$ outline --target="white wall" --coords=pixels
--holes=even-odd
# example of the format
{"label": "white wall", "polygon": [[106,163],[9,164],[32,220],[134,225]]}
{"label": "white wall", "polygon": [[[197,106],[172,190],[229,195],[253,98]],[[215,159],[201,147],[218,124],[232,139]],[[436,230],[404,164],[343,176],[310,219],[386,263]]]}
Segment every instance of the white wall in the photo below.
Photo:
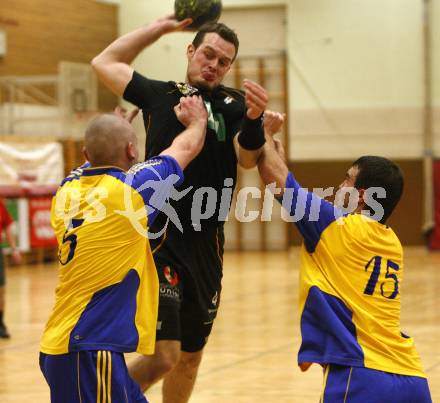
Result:
{"label": "white wall", "polygon": [[[336,108],[371,107],[420,106],[422,102],[422,67],[420,63],[422,59],[421,36],[421,1],[407,0],[312,0],[292,0],[289,22],[290,58],[299,67],[327,107]],[[293,98],[293,105],[297,108],[312,108],[316,105],[299,81],[296,74],[292,75],[292,89],[296,94]]]}

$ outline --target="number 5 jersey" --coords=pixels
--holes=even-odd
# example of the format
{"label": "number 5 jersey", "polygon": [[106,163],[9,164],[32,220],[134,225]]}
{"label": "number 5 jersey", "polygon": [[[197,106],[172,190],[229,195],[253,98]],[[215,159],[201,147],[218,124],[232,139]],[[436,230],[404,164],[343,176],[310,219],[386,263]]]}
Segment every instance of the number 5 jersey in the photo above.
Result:
{"label": "number 5 jersey", "polygon": [[138,352],[142,354],[154,353],[159,287],[155,264],[152,255],[148,237],[148,229],[154,219],[166,203],[173,189],[174,184],[178,185],[183,179],[183,173],[176,161],[172,157],[162,156],[134,166],[128,172],[116,167],[83,167],[75,171],[64,180],[52,202],[52,223],[59,245],[59,283],[56,290],[55,305],[46,326],[41,343],[41,352],[54,355],[86,350],[108,350],[118,352]]}

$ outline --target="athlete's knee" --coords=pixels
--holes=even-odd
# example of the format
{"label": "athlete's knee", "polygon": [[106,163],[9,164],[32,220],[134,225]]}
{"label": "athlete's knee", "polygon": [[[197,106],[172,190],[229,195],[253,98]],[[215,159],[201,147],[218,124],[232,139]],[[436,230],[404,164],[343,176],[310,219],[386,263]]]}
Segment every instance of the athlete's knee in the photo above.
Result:
{"label": "athlete's knee", "polygon": [[168,341],[161,341],[156,344],[156,351],[154,356],[158,372],[164,375],[172,370],[178,363],[181,357],[180,346],[180,342]]}
{"label": "athlete's knee", "polygon": [[156,349],[154,355],[150,356],[143,356],[139,357],[128,365],[129,373],[132,378],[140,385],[143,391],[147,390],[150,386],[160,380],[176,366],[180,358],[180,342],[176,341],[160,341],[156,343]]}
{"label": "athlete's knee", "polygon": [[184,366],[190,370],[197,370],[200,365],[202,359],[203,351],[204,350],[199,350],[201,351],[188,353],[189,352],[182,352],[181,356],[180,361]]}
{"label": "athlete's knee", "polygon": [[165,374],[169,372],[175,368],[179,361],[179,356],[175,354],[160,354],[157,358],[157,365],[158,371],[162,373],[163,374]]}

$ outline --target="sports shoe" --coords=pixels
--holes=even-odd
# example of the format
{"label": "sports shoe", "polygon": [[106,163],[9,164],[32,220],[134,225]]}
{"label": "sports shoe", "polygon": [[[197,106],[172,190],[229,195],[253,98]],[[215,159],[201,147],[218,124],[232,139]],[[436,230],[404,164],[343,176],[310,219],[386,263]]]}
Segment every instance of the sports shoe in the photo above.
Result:
{"label": "sports shoe", "polygon": [[6,339],[10,338],[10,335],[5,325],[3,324],[1,325],[0,326],[0,338]]}

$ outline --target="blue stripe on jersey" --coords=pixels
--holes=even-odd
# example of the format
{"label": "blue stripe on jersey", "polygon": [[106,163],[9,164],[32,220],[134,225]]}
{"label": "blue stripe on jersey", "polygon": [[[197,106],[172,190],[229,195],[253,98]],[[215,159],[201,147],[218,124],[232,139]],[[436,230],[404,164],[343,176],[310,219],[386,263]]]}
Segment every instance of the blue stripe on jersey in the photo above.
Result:
{"label": "blue stripe on jersey", "polygon": [[350,366],[364,366],[364,354],[356,338],[356,328],[352,321],[352,313],[343,302],[338,298],[322,291],[318,287],[314,286],[310,288],[301,318],[301,326],[302,342],[298,356],[298,362],[331,363]]}
{"label": "blue stripe on jersey", "polygon": [[70,172],[68,176],[61,182],[60,186],[62,186],[67,182],[68,182],[79,179],[82,174],[83,174],[83,170],[90,167],[91,166],[89,162],[87,162],[82,165],[83,166],[78,167]]}
{"label": "blue stripe on jersey", "polygon": [[[284,195],[282,201],[282,205],[290,214],[291,218],[295,218],[295,224],[303,237],[308,252],[313,253],[318,243],[322,233],[330,224],[340,217],[344,216],[343,212],[331,203],[319,197],[312,192],[307,191],[307,189],[301,188],[299,184],[295,179],[292,173],[289,172],[286,182]],[[296,219],[295,213],[300,215],[300,219]]]}
{"label": "blue stripe on jersey", "polygon": [[111,166],[113,167],[90,167],[88,168],[83,170],[82,175],[83,176],[94,176],[106,174],[114,172],[118,173],[123,172],[124,172],[122,168],[115,167]]}
{"label": "blue stripe on jersey", "polygon": [[136,297],[140,281],[137,270],[131,269],[121,283],[118,283],[100,290],[94,294],[71,333],[69,341],[69,351],[93,350],[98,348],[102,350],[110,350],[122,352],[128,352],[135,351],[137,347],[139,336],[134,321],[136,313]]}

